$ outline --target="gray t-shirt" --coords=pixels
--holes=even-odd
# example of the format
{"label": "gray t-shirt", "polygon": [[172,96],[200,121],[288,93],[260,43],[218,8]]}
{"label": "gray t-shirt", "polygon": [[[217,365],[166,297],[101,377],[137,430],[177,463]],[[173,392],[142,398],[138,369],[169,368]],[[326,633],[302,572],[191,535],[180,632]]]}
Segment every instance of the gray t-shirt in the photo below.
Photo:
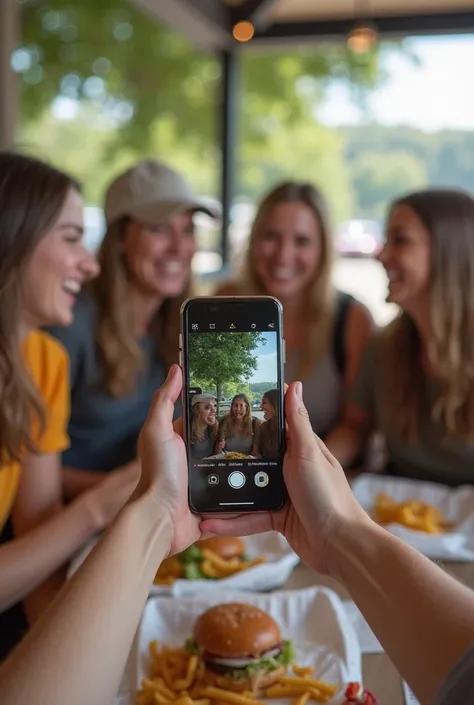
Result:
{"label": "gray t-shirt", "polygon": [[442,423],[433,421],[432,412],[439,390],[437,382],[428,378],[424,379],[420,411],[421,418],[418,441],[411,443],[401,438],[387,417],[386,409],[382,402],[382,379],[381,352],[379,339],[376,335],[367,346],[355,385],[348,397],[349,401],[361,408],[372,417],[374,424],[384,435],[387,447],[388,457],[387,471],[391,474],[416,480],[437,482],[452,486],[464,484],[474,484],[474,445],[457,440],[446,439],[445,429]]}
{"label": "gray t-shirt", "polygon": [[252,434],[250,435],[241,433],[237,433],[230,437],[226,438],[220,430],[219,435],[219,439],[225,438],[225,452],[238,452],[244,454],[249,455],[254,444],[258,444],[258,430],[259,426],[256,419],[252,417]]}
{"label": "gray t-shirt", "polygon": [[448,676],[441,688],[436,701],[436,705],[471,705],[474,701],[474,647],[471,647],[463,656]]}
{"label": "gray t-shirt", "polygon": [[190,454],[193,461],[195,461],[206,458],[210,456],[214,455],[215,445],[215,441],[212,437],[210,428],[207,426],[204,432],[204,436],[203,440],[195,443],[190,443]]}
{"label": "gray t-shirt", "polygon": [[139,433],[146,418],[154,392],[163,382],[165,377],[163,364],[152,336],[147,336],[140,341],[146,362],[146,369],[138,374],[136,388],[132,393],[118,399],[110,397],[105,387],[95,339],[95,310],[93,301],[88,293],[82,292],[77,301],[74,311],[74,321],[69,327],[48,329],[67,348],[70,359],[71,413],[68,431],[70,438],[70,447],[63,455],[63,464],[71,467],[93,471],[110,471],[136,458],[136,446]]}

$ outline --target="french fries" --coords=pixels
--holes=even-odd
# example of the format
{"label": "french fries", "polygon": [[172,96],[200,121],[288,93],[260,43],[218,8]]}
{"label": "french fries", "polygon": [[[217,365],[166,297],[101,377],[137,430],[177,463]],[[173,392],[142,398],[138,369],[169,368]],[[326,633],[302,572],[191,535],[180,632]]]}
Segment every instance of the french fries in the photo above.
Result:
{"label": "french fries", "polygon": [[[225,559],[213,551],[207,548],[201,549],[202,556],[202,560],[199,564],[200,571],[208,578],[213,579],[222,579],[264,563],[265,559],[261,557],[250,560],[243,560],[240,558]],[[184,568],[176,555],[170,558],[164,560],[157,573],[154,582],[156,585],[172,585],[177,579],[185,577]]]}
{"label": "french fries", "polygon": [[[160,647],[156,641],[152,641],[149,646],[150,667],[148,677],[143,679],[141,688],[136,694],[136,705],[266,705],[262,700],[257,699],[254,693],[247,691],[239,693],[203,684],[204,666],[197,655],[191,655],[184,649],[172,649],[165,646]],[[313,678],[313,668],[292,665],[294,676],[282,676],[276,684],[266,689],[265,698],[293,698],[293,705],[308,705],[309,701],[325,703],[333,697],[338,688]]]}
{"label": "french fries", "polygon": [[431,534],[440,534],[452,528],[452,524],[448,522],[441,511],[436,507],[428,503],[417,500],[409,500],[399,503],[383,493],[377,496],[375,506],[375,520],[382,525],[392,523],[397,523],[413,530],[425,532]]}

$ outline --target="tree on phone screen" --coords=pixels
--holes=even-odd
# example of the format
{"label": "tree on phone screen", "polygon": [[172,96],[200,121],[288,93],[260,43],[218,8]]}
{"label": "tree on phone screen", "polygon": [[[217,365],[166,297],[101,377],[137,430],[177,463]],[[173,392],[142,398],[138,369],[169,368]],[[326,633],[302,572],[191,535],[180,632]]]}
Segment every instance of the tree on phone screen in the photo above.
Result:
{"label": "tree on phone screen", "polygon": [[215,394],[218,401],[218,416],[222,395],[223,385],[231,383],[244,385],[258,368],[258,359],[254,353],[258,347],[266,345],[266,338],[260,332],[236,332],[234,333],[194,333],[189,336],[189,345],[188,349],[189,359],[190,381],[191,386],[197,386]]}

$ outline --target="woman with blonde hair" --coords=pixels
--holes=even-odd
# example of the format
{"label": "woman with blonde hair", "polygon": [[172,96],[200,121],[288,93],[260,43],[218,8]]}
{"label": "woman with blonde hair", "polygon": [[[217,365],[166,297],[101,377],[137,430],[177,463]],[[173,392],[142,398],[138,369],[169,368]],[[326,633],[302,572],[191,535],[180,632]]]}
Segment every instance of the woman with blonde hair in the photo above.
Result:
{"label": "woman with blonde hair", "polygon": [[219,449],[223,449],[227,452],[236,452],[248,455],[256,456],[258,451],[258,434],[261,423],[260,421],[252,417],[250,401],[245,394],[237,394],[232,398],[230,412],[220,421],[218,438],[219,440]]}
{"label": "woman with blonde hair", "polygon": [[196,249],[193,216],[198,210],[216,217],[193,193],[186,181],[174,170],[159,162],[148,160],[140,163],[118,176],[108,188],[105,199],[106,234],[98,254],[100,274],[79,297],[73,324],[66,328],[57,328],[51,331],[65,346],[71,358],[71,418],[69,428],[71,446],[63,456],[65,490],[67,497],[73,497],[97,483],[107,473],[136,465],[136,443],[155,390],[164,380],[164,370],[178,359],[179,308],[189,291],[191,276],[191,262]]}
{"label": "woman with blonde hair", "polygon": [[69,176],[38,160],[10,152],[2,152],[0,159],[0,662],[51,602],[64,579],[61,567],[87,541],[110,522],[128,499],[138,480],[138,473],[128,472],[106,481],[63,508],[60,454],[68,445],[67,427],[69,410],[68,359],[64,348],[39,328],[48,325],[67,325],[71,323],[75,301],[82,284],[97,273],[97,263],[83,245],[83,209],[79,184]]}
{"label": "woman with blonde hair", "polygon": [[216,445],[219,426],[216,415],[217,411],[217,402],[216,397],[210,394],[203,393],[194,395],[191,401],[190,434],[190,446],[191,456],[193,460],[199,460],[213,455],[217,452]]}
{"label": "woman with blonde hair", "polygon": [[314,430],[322,437],[326,437],[339,421],[344,394],[354,381],[371,326],[371,318],[366,308],[347,294],[336,291],[332,283],[333,265],[333,243],[326,203],[320,191],[311,184],[288,182],[277,187],[266,196],[260,205],[251,231],[243,275],[239,281],[225,285],[218,290],[218,295],[271,295],[282,301],[284,314],[284,335],[286,343],[285,381],[289,382],[300,379],[304,382],[308,409]]}
{"label": "woman with blonde hair", "polygon": [[474,199],[465,193],[448,190],[430,190],[408,195],[393,203],[389,212],[386,243],[379,257],[388,277],[388,301],[400,306],[400,314],[371,341],[367,349],[357,382],[351,395],[346,422],[331,439],[330,449],[346,466],[360,450],[371,430],[376,428],[382,431],[387,445],[387,472],[394,475],[454,485],[474,482]]}

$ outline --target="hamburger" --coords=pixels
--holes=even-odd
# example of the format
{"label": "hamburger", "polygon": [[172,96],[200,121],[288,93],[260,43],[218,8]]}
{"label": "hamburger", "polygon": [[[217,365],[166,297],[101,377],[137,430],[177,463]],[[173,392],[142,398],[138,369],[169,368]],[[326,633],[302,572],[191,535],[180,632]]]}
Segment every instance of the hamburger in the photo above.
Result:
{"label": "hamburger", "polygon": [[226,560],[237,559],[241,560],[242,562],[246,560],[244,543],[240,538],[232,537],[223,537],[217,536],[206,539],[197,542],[181,553],[164,560],[157,573],[155,580],[158,583],[169,578],[175,580],[181,578],[192,580],[207,579],[212,579],[211,575],[207,574],[201,569],[204,561],[204,557],[202,550],[207,548]]}
{"label": "hamburger", "polygon": [[240,538],[220,536],[217,536],[199,541],[193,545],[200,550],[206,548],[217,554],[222,558],[228,560],[238,558],[242,560],[246,560],[245,553],[245,547],[243,542]]}
{"label": "hamburger", "polygon": [[283,641],[279,626],[269,614],[252,605],[240,603],[219,604],[209,609],[198,618],[194,627],[193,638],[186,643],[187,650],[199,655],[205,667],[204,681],[208,685],[239,692],[251,691],[257,694],[278,681],[293,660],[293,652],[290,641]]}

